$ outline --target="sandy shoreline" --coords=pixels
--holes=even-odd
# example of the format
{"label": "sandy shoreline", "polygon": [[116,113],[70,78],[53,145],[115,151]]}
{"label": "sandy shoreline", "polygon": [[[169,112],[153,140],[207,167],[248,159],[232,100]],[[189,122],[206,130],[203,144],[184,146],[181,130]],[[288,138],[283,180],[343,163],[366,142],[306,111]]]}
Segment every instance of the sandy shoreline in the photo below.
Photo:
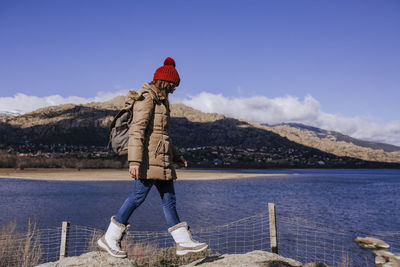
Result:
{"label": "sandy shoreline", "polygon": [[[128,181],[133,179],[129,177],[127,170],[103,169],[86,169],[78,171],[77,169],[40,169],[42,168],[34,169],[16,170],[9,168],[0,168],[0,178],[13,178],[37,180],[60,181]],[[243,173],[227,172],[205,171],[177,170],[178,180],[221,180],[226,179],[247,178],[271,176],[279,176],[285,174],[267,174]]]}

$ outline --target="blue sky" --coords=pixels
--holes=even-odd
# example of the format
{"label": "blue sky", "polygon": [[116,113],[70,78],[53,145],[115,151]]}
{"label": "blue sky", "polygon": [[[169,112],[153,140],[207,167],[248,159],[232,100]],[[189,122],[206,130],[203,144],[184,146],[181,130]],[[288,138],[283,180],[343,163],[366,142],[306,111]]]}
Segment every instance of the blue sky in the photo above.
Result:
{"label": "blue sky", "polygon": [[[175,58],[182,81],[174,96],[175,102],[184,102],[204,111],[221,112],[227,115],[252,119],[257,122],[272,123],[282,120],[304,122],[315,126],[336,129],[359,138],[400,144],[400,109],[398,102],[400,98],[400,1],[371,1],[305,1],[89,1],[14,1],[0,0],[0,98],[1,110],[11,109],[5,104],[19,101],[21,94],[27,102],[57,95],[62,99],[95,99],[103,91],[106,96],[132,88],[137,89],[145,82],[150,81],[156,68],[160,66],[166,56]],[[264,110],[278,109],[277,113],[260,113],[263,119],[246,116],[246,107],[254,112],[255,107]],[[241,115],[229,110],[234,101],[247,102]],[[362,136],[369,123],[376,128],[374,134]],[[221,109],[215,101],[219,96],[228,107]],[[306,110],[304,117],[295,117],[297,108]],[[282,105],[291,107],[283,109],[288,115],[282,116]],[[378,128],[388,131],[379,136]],[[315,119],[314,112],[322,114]],[[266,101],[254,103],[252,99]],[[269,106],[262,105],[270,100]],[[334,124],[339,119],[342,124]]]}

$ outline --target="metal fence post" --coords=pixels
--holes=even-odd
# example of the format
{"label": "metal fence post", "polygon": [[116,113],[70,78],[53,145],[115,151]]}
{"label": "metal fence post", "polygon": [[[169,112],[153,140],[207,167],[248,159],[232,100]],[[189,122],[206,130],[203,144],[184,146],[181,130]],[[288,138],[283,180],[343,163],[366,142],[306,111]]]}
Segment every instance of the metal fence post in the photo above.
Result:
{"label": "metal fence post", "polygon": [[60,260],[67,256],[68,244],[68,239],[70,224],[70,222],[64,221],[63,220],[62,225],[61,240],[60,249],[60,253],[59,258]]}
{"label": "metal fence post", "polygon": [[275,204],[273,203],[268,203],[269,222],[270,234],[270,242],[271,252],[274,253],[278,254],[278,250],[277,233],[276,217],[275,208]]}

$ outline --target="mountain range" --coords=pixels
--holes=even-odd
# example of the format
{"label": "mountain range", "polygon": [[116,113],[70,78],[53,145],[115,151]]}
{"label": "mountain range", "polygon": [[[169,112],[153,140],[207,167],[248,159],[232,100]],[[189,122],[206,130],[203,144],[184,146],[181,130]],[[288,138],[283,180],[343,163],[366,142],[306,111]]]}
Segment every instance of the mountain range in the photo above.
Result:
{"label": "mountain range", "polygon": [[[400,167],[400,147],[392,145],[359,140],[334,131],[329,131],[305,125],[299,124],[262,125],[243,120],[230,118],[220,114],[202,112],[181,104],[171,104],[172,125],[171,134],[172,141],[182,150],[186,158],[196,163],[198,167],[253,167],[258,168],[279,167]],[[21,115],[11,114],[0,117],[0,149],[10,154],[24,153],[33,156],[39,157],[45,153],[68,154],[82,152],[101,154],[109,158],[115,157],[105,148],[108,141],[109,126],[113,118],[124,103],[124,96],[119,96],[109,101],[103,102],[94,102],[82,105],[67,104],[43,108],[32,112]]]}
{"label": "mountain range", "polygon": [[5,117],[9,117],[16,116],[20,115],[20,113],[15,111],[8,111],[0,110],[0,118]]}

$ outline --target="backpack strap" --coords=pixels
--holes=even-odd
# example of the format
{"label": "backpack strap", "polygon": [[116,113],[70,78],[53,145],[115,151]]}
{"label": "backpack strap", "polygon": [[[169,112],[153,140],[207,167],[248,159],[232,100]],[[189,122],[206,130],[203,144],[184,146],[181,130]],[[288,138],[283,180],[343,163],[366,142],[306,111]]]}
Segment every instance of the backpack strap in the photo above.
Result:
{"label": "backpack strap", "polygon": [[126,110],[130,110],[133,106],[134,103],[141,98],[142,94],[136,91],[132,90],[130,90],[125,100],[125,105],[123,109]]}
{"label": "backpack strap", "polygon": [[132,109],[135,102],[140,99],[141,95],[141,94],[136,91],[132,90],[130,90],[125,100],[124,108],[122,108],[114,118],[109,128],[110,130],[115,127],[116,122],[118,118],[119,118],[126,112],[127,112]]}

